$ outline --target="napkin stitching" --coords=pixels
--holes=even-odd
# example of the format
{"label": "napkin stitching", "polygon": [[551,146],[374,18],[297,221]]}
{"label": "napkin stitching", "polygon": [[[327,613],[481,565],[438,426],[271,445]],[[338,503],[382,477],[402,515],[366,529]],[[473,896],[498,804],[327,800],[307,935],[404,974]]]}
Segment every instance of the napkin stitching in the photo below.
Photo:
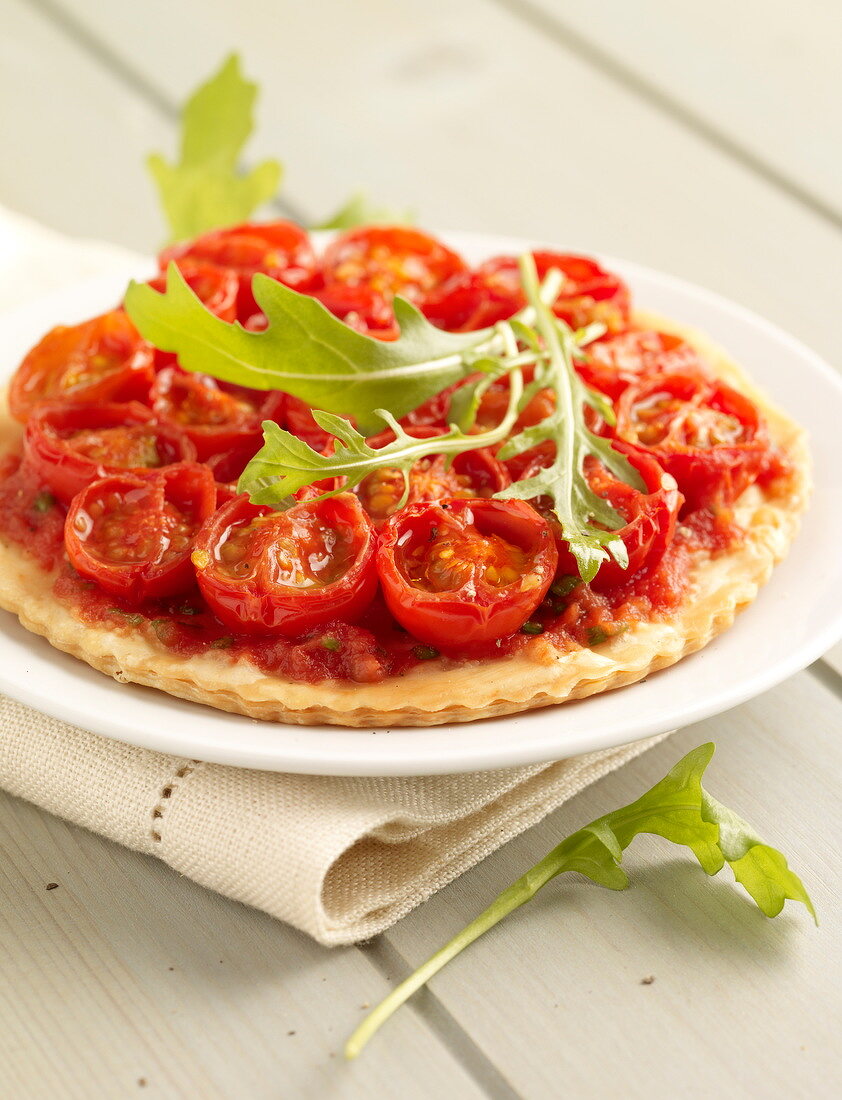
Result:
{"label": "napkin stitching", "polygon": [[161,843],[164,812],[167,804],[171,801],[172,797],[179,785],[179,780],[186,780],[202,762],[194,760],[180,766],[160,790],[160,799],[153,808],[151,816],[154,823],[150,831],[151,839],[156,843]]}

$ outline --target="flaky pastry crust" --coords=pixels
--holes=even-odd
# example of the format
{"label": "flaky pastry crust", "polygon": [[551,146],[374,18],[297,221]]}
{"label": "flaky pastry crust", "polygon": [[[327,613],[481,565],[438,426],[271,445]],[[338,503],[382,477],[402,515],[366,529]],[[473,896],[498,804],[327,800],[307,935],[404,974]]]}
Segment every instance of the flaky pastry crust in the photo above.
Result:
{"label": "flaky pastry crust", "polygon": [[[731,625],[737,613],[752,601],[794,539],[811,487],[809,455],[803,430],[770,403],[723,350],[699,332],[649,313],[637,312],[636,325],[676,333],[697,347],[720,377],[752,398],[766,418],[773,437],[793,461],[793,475],[766,492],[752,485],[736,503],[736,519],[747,531],[740,546],[714,557],[700,551],[694,558],[689,592],[676,613],[668,619],[640,623],[597,647],[558,651],[547,637],[535,637],[517,654],[489,661],[472,661],[450,667],[424,663],[404,675],[373,684],[332,681],[310,684],[265,674],[244,657],[234,658],[220,650],[190,657],[176,655],[140,635],[86,623],[52,595],[53,575],[42,570],[20,547],[0,540],[0,607],[15,613],[26,628],[114,679],[154,687],[178,697],[260,719],[305,725],[327,724],[354,727],[424,726],[469,721],[561,703],[631,684],[697,650]],[[20,431],[6,413],[0,421],[0,437],[11,445]]]}

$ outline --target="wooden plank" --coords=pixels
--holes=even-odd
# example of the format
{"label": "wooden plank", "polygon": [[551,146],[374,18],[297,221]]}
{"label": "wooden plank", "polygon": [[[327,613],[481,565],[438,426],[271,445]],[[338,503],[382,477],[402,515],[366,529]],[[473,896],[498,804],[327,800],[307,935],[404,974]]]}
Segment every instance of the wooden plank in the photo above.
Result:
{"label": "wooden plank", "polygon": [[[837,350],[836,291],[842,260],[840,239],[820,218],[644,100],[632,97],[622,86],[489,0],[428,0],[421,19],[416,8],[374,0],[332,6],[327,20],[314,7],[287,1],[241,0],[234,36],[228,7],[219,0],[148,1],[143,5],[85,0],[55,0],[67,14],[101,39],[109,51],[176,102],[234,46],[241,47],[247,69],[264,87],[255,157],[273,151],[287,160],[289,194],[305,210],[323,215],[359,185],[381,200],[415,207],[426,224],[524,235],[624,255],[708,285],[770,316],[830,356]],[[802,285],[793,275],[809,256],[809,279]]]}
{"label": "wooden plank", "polygon": [[445,1006],[470,1023],[470,1033],[522,1093],[534,1100],[566,1094],[579,1098],[677,1096],[748,1098],[763,1096],[835,1095],[842,1086],[837,1030],[842,1007],[842,927],[832,841],[842,824],[836,786],[842,765],[840,703],[805,673],[749,704],[684,731],[581,794],[546,821],[489,858],[392,930],[389,940],[414,967],[453,934],[504,887],[572,830],[638,795],[661,776],[682,753],[710,738],[720,744],[706,784],[714,795],[749,819],[764,839],[783,850],[812,893],[822,924],[817,930],[803,909],[790,903],[785,913],[771,922],[754,909],[726,872],[709,881],[689,856],[663,841],[641,837],[627,855],[633,888],[619,895],[569,877],[547,887],[542,895],[487,936],[433,980],[432,987]]}
{"label": "wooden plank", "polygon": [[0,202],[66,233],[94,236],[150,252],[163,236],[163,228],[142,163],[146,152],[171,140],[171,125],[146,103],[69,41],[63,32],[20,0],[6,0],[3,6],[3,32],[0,36],[0,98],[5,106],[0,119],[0,140],[6,153],[0,160]]}
{"label": "wooden plank", "polygon": [[737,6],[727,0],[711,0],[703,5],[676,4],[667,0],[638,0],[633,4],[615,0],[584,6],[571,0],[501,0],[509,8],[529,20],[539,13],[539,22],[549,33],[551,26],[572,49],[585,52],[621,80],[663,102],[664,110],[675,111],[690,125],[707,131],[713,142],[736,146],[765,172],[842,217],[842,161],[838,155],[842,139],[841,84],[837,48],[842,37],[842,6],[822,0],[811,0],[795,5],[786,0],[743,0]]}
{"label": "wooden plank", "polygon": [[414,1013],[406,1013],[393,1032],[391,1044],[351,1067],[341,1057],[342,1042],[361,1016],[364,1002],[383,995],[388,985],[377,969],[356,949],[328,951],[270,917],[209,892],[148,857],[131,852],[0,793],[0,1093],[5,1097],[83,1097],[87,1100],[133,1095],[145,1081],[152,1095],[180,1098],[368,1097],[393,1095],[398,1080],[402,1096],[424,1098],[436,1092],[470,1099],[486,1095],[428,1026]]}

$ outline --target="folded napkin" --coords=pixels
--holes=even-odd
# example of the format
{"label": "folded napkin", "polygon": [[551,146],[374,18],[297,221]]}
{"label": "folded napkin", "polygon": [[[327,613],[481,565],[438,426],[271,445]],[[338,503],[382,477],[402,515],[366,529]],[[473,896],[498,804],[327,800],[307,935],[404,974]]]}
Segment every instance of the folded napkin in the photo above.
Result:
{"label": "folded napkin", "polygon": [[[553,763],[464,775],[402,778],[352,778],[278,774],[214,765],[135,748],[67,725],[0,695],[0,787],[131,848],[157,856],[179,872],[216,891],[262,909],[330,945],[353,943],[382,931],[438,889],[589,784],[645,750],[660,738]],[[57,271],[69,282],[88,276],[124,273],[132,255],[100,244],[70,241],[0,208],[0,312],[11,304],[4,292],[13,293],[16,307],[57,288]]]}

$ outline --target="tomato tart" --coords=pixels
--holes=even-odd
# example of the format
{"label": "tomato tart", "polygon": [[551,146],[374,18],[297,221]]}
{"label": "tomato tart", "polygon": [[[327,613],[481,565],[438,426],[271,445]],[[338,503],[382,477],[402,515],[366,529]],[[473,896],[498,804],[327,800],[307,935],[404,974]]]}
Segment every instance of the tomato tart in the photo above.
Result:
{"label": "tomato tart", "polygon": [[[467,721],[555,704],[633,683],[704,646],[753,600],[794,537],[811,488],[804,432],[758,390],[724,351],[699,332],[634,308],[625,281],[589,257],[545,250],[471,265],[435,236],[407,227],[361,227],[336,235],[321,254],[301,227],[278,221],[216,230],[163,252],[160,277],[130,291],[124,303],[83,324],[53,329],[28,353],[12,378],[2,421],[3,457],[0,472],[0,604],[52,644],[112,677],[255,718],[302,724],[409,726]],[[393,404],[381,413],[357,391],[375,382]],[[317,350],[332,343],[349,374],[343,381]]]}

